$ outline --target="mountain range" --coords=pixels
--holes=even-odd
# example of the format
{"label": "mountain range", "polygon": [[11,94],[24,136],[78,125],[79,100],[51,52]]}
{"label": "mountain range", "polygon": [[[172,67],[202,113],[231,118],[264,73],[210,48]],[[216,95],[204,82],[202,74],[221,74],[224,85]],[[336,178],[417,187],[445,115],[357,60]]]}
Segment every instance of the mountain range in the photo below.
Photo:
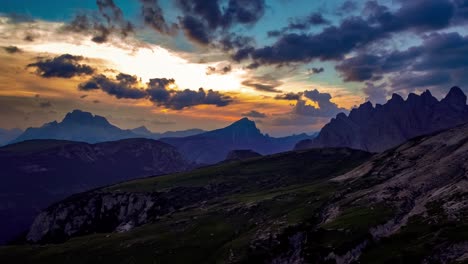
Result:
{"label": "mountain range", "polygon": [[165,143],[149,139],[127,139],[119,141],[93,144],[79,142],[56,140],[32,140],[13,144],[0,148],[0,165],[2,172],[0,178],[0,243],[11,238],[27,228],[38,211],[51,204],[72,194],[89,190],[98,187],[140,177],[164,174],[181,171],[193,168],[192,164],[183,159],[175,148]]}
{"label": "mountain range", "polygon": [[328,148],[300,150],[200,168],[190,172],[135,180],[75,195],[49,207],[36,218],[26,237],[28,241],[40,245],[20,245],[0,248],[0,261],[7,263],[93,263],[101,257],[110,263],[147,263],[155,260],[161,263],[186,263],[188,259],[194,263],[467,263],[468,259],[468,123],[434,134],[415,138],[379,154],[345,148]]}
{"label": "mountain range", "polygon": [[201,164],[213,164],[224,160],[230,151],[241,149],[249,149],[263,155],[277,153],[291,150],[297,142],[306,139],[314,138],[306,134],[293,135],[287,137],[275,138],[261,133],[254,122],[247,118],[243,118],[224,128],[211,131],[192,136],[180,138],[161,138],[160,140],[174,146],[189,160]]}
{"label": "mountain range", "polygon": [[291,150],[297,142],[306,139],[312,139],[314,135],[310,136],[306,134],[302,134],[279,138],[275,138],[262,134],[254,122],[246,118],[244,118],[224,128],[206,132],[200,129],[192,129],[180,131],[170,131],[162,133],[154,133],[143,126],[130,130],[121,129],[109,123],[107,119],[101,116],[79,110],[74,110],[66,115],[64,119],[60,122],[53,121],[38,128],[29,128],[10,143],[15,143],[27,140],[38,139],[47,139],[66,140],[93,143],[111,141],[132,138],[144,138],[157,139],[172,145],[176,147],[183,156],[189,161],[201,164],[212,164],[224,160],[230,151],[240,149],[250,149],[261,154],[271,154]]}
{"label": "mountain range", "polygon": [[449,128],[468,122],[468,107],[466,103],[467,97],[459,87],[453,87],[443,100],[439,101],[427,90],[420,95],[410,93],[406,101],[401,96],[394,94],[386,104],[373,106],[370,102],[365,103],[354,109],[347,115],[340,113],[327,124],[322,129],[317,137],[299,142],[295,148],[300,149],[328,147],[347,147],[374,152],[381,152],[396,146],[412,138]]}
{"label": "mountain range", "polygon": [[23,133],[23,131],[19,129],[1,129],[0,127],[0,146],[6,145]]}
{"label": "mountain range", "polygon": [[145,138],[157,139],[169,137],[186,137],[196,135],[205,132],[204,130],[200,129],[192,129],[177,131],[169,131],[161,133],[156,133],[151,131],[144,126],[140,126],[140,127],[131,130],[135,135],[141,136]]}
{"label": "mountain range", "polygon": [[130,130],[122,129],[112,124],[105,118],[101,116],[79,110],[74,110],[67,114],[61,122],[54,121],[46,124],[38,128],[29,128],[16,138],[9,143],[15,143],[27,140],[38,139],[46,139],[67,140],[94,143],[118,140],[132,138],[141,138],[158,139],[162,137],[183,137],[205,132],[199,129],[193,129],[181,131],[170,131],[162,133],[156,133],[152,132],[143,126]]}

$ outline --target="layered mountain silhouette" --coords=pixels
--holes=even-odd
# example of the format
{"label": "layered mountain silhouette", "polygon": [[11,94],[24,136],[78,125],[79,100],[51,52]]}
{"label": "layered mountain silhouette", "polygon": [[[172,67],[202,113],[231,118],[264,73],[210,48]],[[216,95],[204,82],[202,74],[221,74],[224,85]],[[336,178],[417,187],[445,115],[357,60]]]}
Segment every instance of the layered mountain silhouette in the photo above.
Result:
{"label": "layered mountain silhouette", "polygon": [[191,161],[201,164],[213,164],[224,160],[230,151],[240,149],[249,149],[263,155],[276,153],[286,151],[292,149],[296,143],[302,140],[311,138],[313,137],[306,134],[302,134],[279,138],[276,138],[265,135],[257,128],[255,123],[247,118],[243,118],[235,122],[227,127],[184,138],[161,138],[161,141],[165,142],[174,146],[179,150],[184,157]]}
{"label": "layered mountain silhouette", "polygon": [[339,114],[323,127],[318,136],[314,139],[301,141],[296,145],[296,149],[318,148],[325,147],[347,147],[374,152],[381,152],[396,146],[411,138],[454,127],[468,121],[468,107],[466,103],[467,97],[459,87],[453,87],[443,100],[439,101],[427,90],[420,95],[410,93],[406,101],[401,96],[394,94],[386,104],[373,106],[370,102],[366,102],[350,112],[348,116],[342,113]]}
{"label": "layered mountain silhouette", "polygon": [[196,135],[205,132],[204,130],[200,129],[192,129],[177,131],[169,131],[161,133],[156,133],[151,131],[144,126],[140,126],[140,127],[130,130],[135,134],[146,138],[157,139],[169,137],[184,137]]}
{"label": "layered mountain silhouette", "polygon": [[0,148],[0,166],[2,170],[0,178],[0,244],[25,229],[31,222],[34,216],[38,211],[54,202],[74,193],[85,191],[98,187],[144,176],[157,175],[187,170],[193,166],[184,160],[175,148],[165,143],[149,139],[127,139],[119,141],[91,144],[79,142],[56,140],[34,140],[13,144]]}
{"label": "layered mountain silhouette", "polygon": [[174,175],[134,180],[76,195],[51,206],[39,214],[26,237],[32,243],[43,243],[42,247],[27,245],[0,249],[0,255],[6,263],[94,263],[97,258],[108,255],[107,261],[122,263],[130,262],[143,263],[156,259],[171,263],[186,263],[188,256],[193,263],[223,263],[228,259],[233,263],[463,263],[467,262],[468,220],[468,123],[448,130],[412,139],[397,147],[379,154],[345,148],[328,148],[294,151],[231,163],[224,163]]}
{"label": "layered mountain silhouette", "polygon": [[113,125],[104,117],[79,110],[74,110],[66,115],[64,119],[60,122],[55,121],[45,124],[41,127],[37,128],[29,128],[11,143],[15,143],[27,140],[38,139],[46,139],[67,140],[91,143],[120,140],[121,139],[142,137],[129,130],[123,130]]}
{"label": "layered mountain silhouette", "polygon": [[16,138],[21,134],[23,133],[23,131],[19,129],[1,129],[0,127],[0,146],[6,145],[7,144]]}
{"label": "layered mountain silhouette", "polygon": [[[38,139],[46,139],[67,140],[94,143],[118,140],[132,138],[140,138],[159,139],[163,137],[184,137],[199,134],[205,131],[198,129],[192,129],[180,131],[170,131],[162,133],[156,133],[152,132],[143,126],[130,130],[122,129],[112,124],[104,117],[80,110],[74,110],[67,114],[64,119],[60,122],[55,121],[45,124],[41,127],[37,128],[29,128],[21,134],[21,131],[4,143],[15,143],[27,140]],[[0,129],[0,145],[2,145],[2,136],[3,132]]]}

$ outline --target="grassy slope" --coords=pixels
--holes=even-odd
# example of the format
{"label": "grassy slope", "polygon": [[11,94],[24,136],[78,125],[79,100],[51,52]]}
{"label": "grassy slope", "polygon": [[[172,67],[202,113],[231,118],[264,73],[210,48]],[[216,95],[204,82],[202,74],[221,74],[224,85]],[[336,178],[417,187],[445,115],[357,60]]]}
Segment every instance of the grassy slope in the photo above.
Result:
{"label": "grassy slope", "polygon": [[273,236],[289,226],[310,221],[316,221],[320,208],[331,198],[339,186],[326,182],[332,177],[347,171],[361,163],[369,157],[368,153],[345,150],[314,150],[293,152],[258,158],[243,162],[237,162],[202,168],[192,172],[138,180],[109,187],[98,192],[144,192],[163,191],[176,187],[185,187],[216,186],[220,193],[217,198],[164,216],[154,223],[145,225],[126,233],[96,234],[74,238],[63,244],[40,246],[21,246],[5,247],[0,249],[0,260],[4,259],[8,263],[14,259],[28,263],[89,263],[104,260],[109,263],[187,263],[188,258],[193,263],[222,261],[230,258],[239,261],[245,260],[249,254],[249,244],[260,235]]}

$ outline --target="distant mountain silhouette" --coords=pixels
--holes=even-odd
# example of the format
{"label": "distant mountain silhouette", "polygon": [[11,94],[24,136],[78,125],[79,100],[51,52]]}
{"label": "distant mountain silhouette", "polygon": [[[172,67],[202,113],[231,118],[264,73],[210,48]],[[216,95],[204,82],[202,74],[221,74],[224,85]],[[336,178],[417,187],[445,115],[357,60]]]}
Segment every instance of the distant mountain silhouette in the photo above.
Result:
{"label": "distant mountain silhouette", "polygon": [[240,149],[250,149],[263,155],[276,153],[286,151],[292,149],[295,144],[301,140],[312,138],[310,135],[302,134],[279,138],[275,138],[262,134],[254,122],[247,118],[243,118],[224,128],[207,132],[193,136],[181,138],[161,138],[162,141],[177,147],[184,156],[191,161],[202,164],[212,164],[218,162],[223,161],[230,151]]}
{"label": "distant mountain silhouette", "polygon": [[[119,141],[91,144],[79,142],[55,140],[32,140],[10,145],[0,148],[0,166],[2,170],[0,178],[0,244],[11,238],[28,227],[36,213],[43,208],[69,195],[98,187],[145,176],[157,175],[187,170],[193,166],[184,160],[175,148],[165,143],[149,139],[127,139]],[[85,118],[84,122],[95,122]]]}
{"label": "distant mountain silhouette", "polygon": [[11,143],[15,143],[27,140],[38,139],[47,139],[68,140],[92,143],[112,141],[129,138],[141,137],[129,130],[123,130],[109,123],[104,117],[79,110],[74,110],[66,115],[64,119],[60,123],[55,121],[46,124],[38,128],[29,128]]}
{"label": "distant mountain silhouette", "polygon": [[[28,128],[23,134],[19,133],[4,143],[15,143],[27,140],[40,139],[46,139],[67,140],[91,143],[105,142],[131,138],[140,138],[159,139],[163,137],[184,137],[199,134],[205,131],[198,129],[192,129],[181,131],[170,131],[162,133],[154,133],[143,126],[130,130],[125,130],[113,125],[105,118],[101,116],[79,110],[74,110],[67,114],[61,123],[55,121],[45,124],[41,127],[37,128]],[[2,130],[0,130],[0,146],[2,141]]]}
{"label": "distant mountain silhouette", "polygon": [[394,94],[386,104],[373,107],[371,103],[367,102],[352,110],[348,116],[342,113],[325,125],[316,139],[300,141],[295,148],[300,149],[328,147],[347,147],[374,152],[381,152],[396,146],[411,138],[450,128],[468,122],[468,107],[466,103],[467,97],[460,88],[454,86],[440,103],[428,90],[420,95],[410,93],[406,101],[401,96]]}
{"label": "distant mountain silhouette", "polygon": [[151,131],[144,126],[140,126],[140,127],[130,130],[137,135],[140,135],[144,137],[154,139],[158,139],[168,137],[184,137],[196,135],[205,132],[204,130],[200,129],[191,129],[179,131],[169,131],[161,133],[155,133]]}
{"label": "distant mountain silhouette", "polygon": [[6,145],[7,144],[19,136],[23,131],[19,129],[1,129],[0,127],[0,146]]}

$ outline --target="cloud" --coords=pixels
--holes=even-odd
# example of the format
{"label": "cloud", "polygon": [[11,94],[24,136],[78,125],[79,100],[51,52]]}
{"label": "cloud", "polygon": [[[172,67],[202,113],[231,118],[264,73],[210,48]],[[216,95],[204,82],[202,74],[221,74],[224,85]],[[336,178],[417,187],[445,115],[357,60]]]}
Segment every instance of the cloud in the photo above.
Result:
{"label": "cloud", "polygon": [[207,45],[214,42],[222,33],[226,33],[230,28],[236,25],[251,25],[257,22],[263,16],[266,5],[264,0],[229,0],[226,6],[222,6],[221,2],[217,0],[208,1],[204,0],[176,0],[177,5],[181,10],[183,15],[180,19],[180,25],[189,39],[198,44]]}
{"label": "cloud", "polygon": [[345,81],[353,81],[358,82],[365,81],[376,82],[382,80],[384,77],[389,80],[393,90],[425,88],[430,87],[451,85],[465,83],[468,79],[462,72],[468,72],[468,37],[462,36],[458,33],[432,33],[425,36],[421,45],[411,47],[402,51],[387,51],[377,52],[372,54],[361,52],[352,57],[346,59],[336,66],[337,71],[339,72]]}
{"label": "cloud", "polygon": [[360,49],[372,43],[386,38],[392,34],[406,31],[418,33],[447,28],[454,22],[456,7],[451,0],[436,0],[430,1],[416,0],[414,1],[401,1],[401,7],[393,11],[375,1],[368,1],[365,8],[365,16],[352,16],[345,18],[337,25],[326,26],[320,33],[281,33],[274,44],[260,48],[240,49],[233,57],[234,61],[250,58],[261,64],[274,64],[283,65],[291,63],[305,63],[315,60],[342,60],[346,54]]}
{"label": "cloud", "polygon": [[88,81],[79,85],[79,89],[83,91],[88,91],[95,90],[99,89],[109,94],[114,96],[119,99],[123,98],[132,99],[140,99],[144,98],[148,95],[145,90],[133,87],[132,85],[136,84],[136,81],[132,82],[133,80],[131,76],[126,74],[120,74],[117,76],[117,80],[110,79],[104,75],[100,74],[95,76],[94,76]]}
{"label": "cloud", "polygon": [[52,103],[49,101],[45,101],[47,102],[40,102],[39,105],[41,108],[48,108],[52,107]]}
{"label": "cloud", "polygon": [[278,100],[289,100],[293,101],[300,100],[303,94],[302,92],[297,93],[293,93],[292,92],[288,93],[275,96],[275,99]]}
{"label": "cloud", "polygon": [[72,32],[88,34],[92,34],[92,38],[91,40],[97,43],[103,43],[107,42],[111,34],[115,33],[124,38],[135,31],[132,23],[124,19],[122,10],[111,0],[95,0],[99,10],[99,13],[83,13],[76,15],[74,19],[68,24],[64,26],[62,31],[65,33]]}
{"label": "cloud", "polygon": [[7,47],[3,47],[3,48],[6,52],[11,54],[18,53],[22,52],[22,50],[15,46],[5,46]]}
{"label": "cloud", "polygon": [[81,56],[75,56],[68,54],[64,54],[53,58],[38,58],[38,62],[29,64],[26,66],[36,68],[36,73],[42,77],[47,78],[55,77],[66,78],[71,78],[76,76],[87,75],[92,75],[95,71],[93,68],[87,65],[78,63],[85,59]]}
{"label": "cloud", "polygon": [[242,113],[241,115],[246,117],[257,118],[266,118],[267,116],[267,115],[261,112],[254,110],[249,111],[251,112]]}
{"label": "cloud", "polygon": [[158,0],[140,0],[142,5],[141,10],[141,14],[143,18],[144,24],[152,28],[156,31],[162,34],[167,34],[172,35],[176,33],[178,29],[178,24],[173,24],[169,26],[164,16],[163,11],[160,6]]}
{"label": "cloud", "polygon": [[[326,123],[330,118],[335,116],[341,112],[347,112],[346,109],[338,107],[335,103],[331,102],[332,96],[327,93],[321,93],[316,89],[314,90],[307,90],[303,92],[295,93],[288,93],[276,96],[275,99],[280,100],[285,100],[296,101],[296,105],[292,105],[292,108],[290,112],[284,114],[278,115],[270,121],[273,126],[284,126],[313,125]],[[308,99],[316,104],[315,105],[309,104]]]}
{"label": "cloud", "polygon": [[232,71],[232,67],[229,63],[228,65],[224,64],[219,64],[215,66],[208,66],[206,70],[206,75],[211,75],[216,74],[223,75],[228,73]]}
{"label": "cloud", "polygon": [[387,84],[388,83],[384,83],[379,85],[375,85],[375,84],[371,82],[367,82],[366,81],[365,86],[362,90],[366,96],[365,101],[369,101],[369,102],[382,104],[386,102],[387,101],[388,91],[386,90]]}
{"label": "cloud", "polygon": [[269,75],[265,75],[263,76],[257,77],[253,77],[249,79],[244,80],[241,84],[245,86],[253,88],[259,91],[269,92],[276,93],[281,93],[281,91],[277,89],[275,89],[283,84],[283,82],[276,80],[272,77]]}
{"label": "cloud", "polygon": [[156,105],[165,107],[170,109],[179,110],[199,105],[214,105],[220,107],[226,106],[234,101],[232,98],[217,91],[207,90],[200,88],[196,91],[187,89],[183,90],[175,90],[176,85],[174,79],[158,78],[151,79],[143,88],[137,77],[123,73],[119,73],[114,80],[102,74],[93,76],[89,81],[80,84],[78,88],[83,91],[101,90],[119,99],[148,99]]}
{"label": "cloud", "polygon": [[308,69],[308,71],[307,71],[309,75],[314,75],[319,74],[324,72],[324,68],[323,67],[317,68],[313,67],[315,68]]}
{"label": "cloud", "polygon": [[330,101],[332,98],[330,94],[326,93],[321,93],[316,89],[311,91],[307,90],[303,92],[303,97],[309,99],[317,104],[318,108],[312,105],[307,104],[306,100],[299,99],[293,109],[293,113],[300,115],[320,117],[331,117],[341,112],[345,112],[347,109],[340,108],[334,103]]}

